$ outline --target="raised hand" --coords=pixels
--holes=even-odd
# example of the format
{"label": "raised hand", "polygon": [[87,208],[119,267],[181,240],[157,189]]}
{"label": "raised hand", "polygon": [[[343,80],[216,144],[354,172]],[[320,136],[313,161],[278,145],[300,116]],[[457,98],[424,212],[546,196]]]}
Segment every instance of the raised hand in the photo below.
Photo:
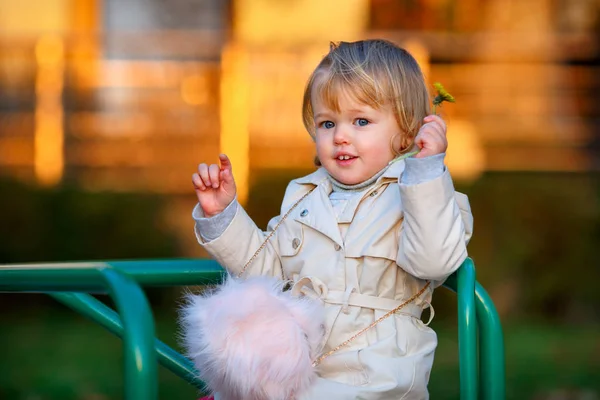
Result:
{"label": "raised hand", "polygon": [[206,217],[211,217],[223,211],[234,199],[236,195],[236,187],[232,172],[231,160],[224,154],[219,155],[220,165],[214,164],[208,165],[204,162],[198,166],[198,172],[193,174],[192,180],[199,203]]}
{"label": "raised hand", "polygon": [[420,152],[414,158],[422,158],[438,154],[445,152],[448,146],[448,142],[446,136],[446,125],[442,118],[436,115],[430,115],[424,118],[424,124],[420,129],[415,139],[415,145]]}

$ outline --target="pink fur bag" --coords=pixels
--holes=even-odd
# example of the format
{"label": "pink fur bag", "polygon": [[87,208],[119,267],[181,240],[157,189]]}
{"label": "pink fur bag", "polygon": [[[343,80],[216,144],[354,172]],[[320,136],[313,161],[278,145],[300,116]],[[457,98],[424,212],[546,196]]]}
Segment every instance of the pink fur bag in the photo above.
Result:
{"label": "pink fur bag", "polygon": [[218,393],[219,400],[291,400],[307,389],[316,376],[312,361],[317,354],[324,335],[324,312],[320,302],[309,298],[292,296],[290,291],[283,291],[285,281],[274,277],[260,276],[244,280],[240,278],[291,212],[311,193],[313,189],[306,193],[286,212],[261,245],[243,267],[237,277],[227,276],[224,283],[213,290],[197,295],[189,294],[181,312],[182,338],[187,354],[193,361],[199,372],[199,378],[205,382],[212,393]]}
{"label": "pink fur bag", "polygon": [[229,276],[224,283],[213,290],[199,295],[188,295],[187,302],[182,311],[183,340],[187,354],[193,361],[199,372],[199,378],[205,382],[212,393],[218,393],[218,398],[225,400],[263,400],[292,399],[307,389],[316,376],[315,369],[312,364],[319,351],[324,332],[323,308],[320,302],[306,297],[293,297],[289,291],[283,291],[283,281],[270,277],[253,277],[243,281]]}

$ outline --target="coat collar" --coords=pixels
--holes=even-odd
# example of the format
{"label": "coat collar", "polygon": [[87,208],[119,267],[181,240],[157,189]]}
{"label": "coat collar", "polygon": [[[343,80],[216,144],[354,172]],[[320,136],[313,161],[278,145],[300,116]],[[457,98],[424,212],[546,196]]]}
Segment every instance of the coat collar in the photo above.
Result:
{"label": "coat collar", "polygon": [[324,235],[328,237],[340,246],[343,246],[343,241],[329,197],[331,190],[331,185],[326,177],[324,182],[313,190],[299,206],[297,211],[294,212],[294,219],[299,222],[312,228],[320,232]]}
{"label": "coat collar", "polygon": [[[304,177],[295,180],[296,183],[302,185],[312,185],[316,186],[314,191],[310,193],[294,214],[294,219],[299,222],[311,227],[320,232],[341,246],[343,246],[343,242],[329,197],[332,190],[332,186],[325,169],[322,167],[316,171]],[[397,182],[404,169],[405,163],[401,160],[391,165],[377,181],[373,186],[378,186],[385,182]],[[324,208],[328,211],[325,212],[318,212]]]}

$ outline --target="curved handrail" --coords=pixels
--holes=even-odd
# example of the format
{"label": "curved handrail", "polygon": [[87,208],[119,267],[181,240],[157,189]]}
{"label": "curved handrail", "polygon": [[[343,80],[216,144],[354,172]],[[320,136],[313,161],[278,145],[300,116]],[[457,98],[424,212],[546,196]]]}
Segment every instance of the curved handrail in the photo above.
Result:
{"label": "curved handrail", "polygon": [[477,358],[477,328],[475,298],[475,268],[472,260],[468,257],[459,269],[447,279],[443,286],[457,293],[458,313],[459,359],[460,387],[460,395],[462,400],[473,400],[477,399],[477,375],[478,371]]}
{"label": "curved handrail", "polygon": [[[123,338],[124,327],[118,314],[112,309],[90,295],[82,293],[49,293],[49,295],[59,302],[97,323],[118,337]],[[204,393],[206,390],[205,384],[197,378],[198,373],[191,361],[172,348],[156,338],[154,346],[158,358],[158,362],[176,375],[182,378],[196,387]]]}
{"label": "curved handrail", "polygon": [[505,360],[503,332],[499,316],[493,302],[483,287],[478,282],[475,288],[477,315],[479,325],[480,347],[480,351],[479,355],[481,376],[480,374],[481,387],[480,388],[481,398],[492,400],[504,400],[506,395],[505,392]]}
{"label": "curved handrail", "polygon": [[132,400],[143,399],[157,399],[158,388],[156,355],[154,351],[154,323],[151,310],[145,295],[140,287],[133,279],[122,272],[111,268],[62,268],[40,267],[11,265],[0,268],[0,291],[19,292],[81,291],[83,287],[98,292],[107,292],[113,299],[124,322],[124,337],[125,397]]}

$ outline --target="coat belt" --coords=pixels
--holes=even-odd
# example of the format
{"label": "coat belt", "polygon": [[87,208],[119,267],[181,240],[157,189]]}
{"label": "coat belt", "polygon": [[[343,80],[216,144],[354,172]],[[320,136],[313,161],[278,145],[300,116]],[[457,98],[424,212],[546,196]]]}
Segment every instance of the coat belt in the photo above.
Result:
{"label": "coat belt", "polygon": [[[345,291],[333,290],[329,290],[321,279],[314,277],[306,276],[294,283],[291,290],[293,295],[300,296],[305,295],[312,298],[317,298],[328,304],[342,305],[342,310],[347,313],[349,305],[377,310],[390,311],[395,309],[405,301],[356,293],[354,288],[350,288]],[[401,314],[408,315],[420,318],[422,311],[422,306],[414,303],[409,303],[399,310],[396,314]]]}
{"label": "coat belt", "polygon": [[[355,293],[351,293],[347,296],[347,292],[342,291],[330,290],[327,295],[327,296],[322,299],[325,303],[346,306],[354,306],[378,310],[389,311],[393,310],[402,304],[404,301],[395,300],[387,298]],[[421,306],[411,303],[406,305],[396,313],[401,314],[407,314],[416,318],[420,318],[422,311]]]}

